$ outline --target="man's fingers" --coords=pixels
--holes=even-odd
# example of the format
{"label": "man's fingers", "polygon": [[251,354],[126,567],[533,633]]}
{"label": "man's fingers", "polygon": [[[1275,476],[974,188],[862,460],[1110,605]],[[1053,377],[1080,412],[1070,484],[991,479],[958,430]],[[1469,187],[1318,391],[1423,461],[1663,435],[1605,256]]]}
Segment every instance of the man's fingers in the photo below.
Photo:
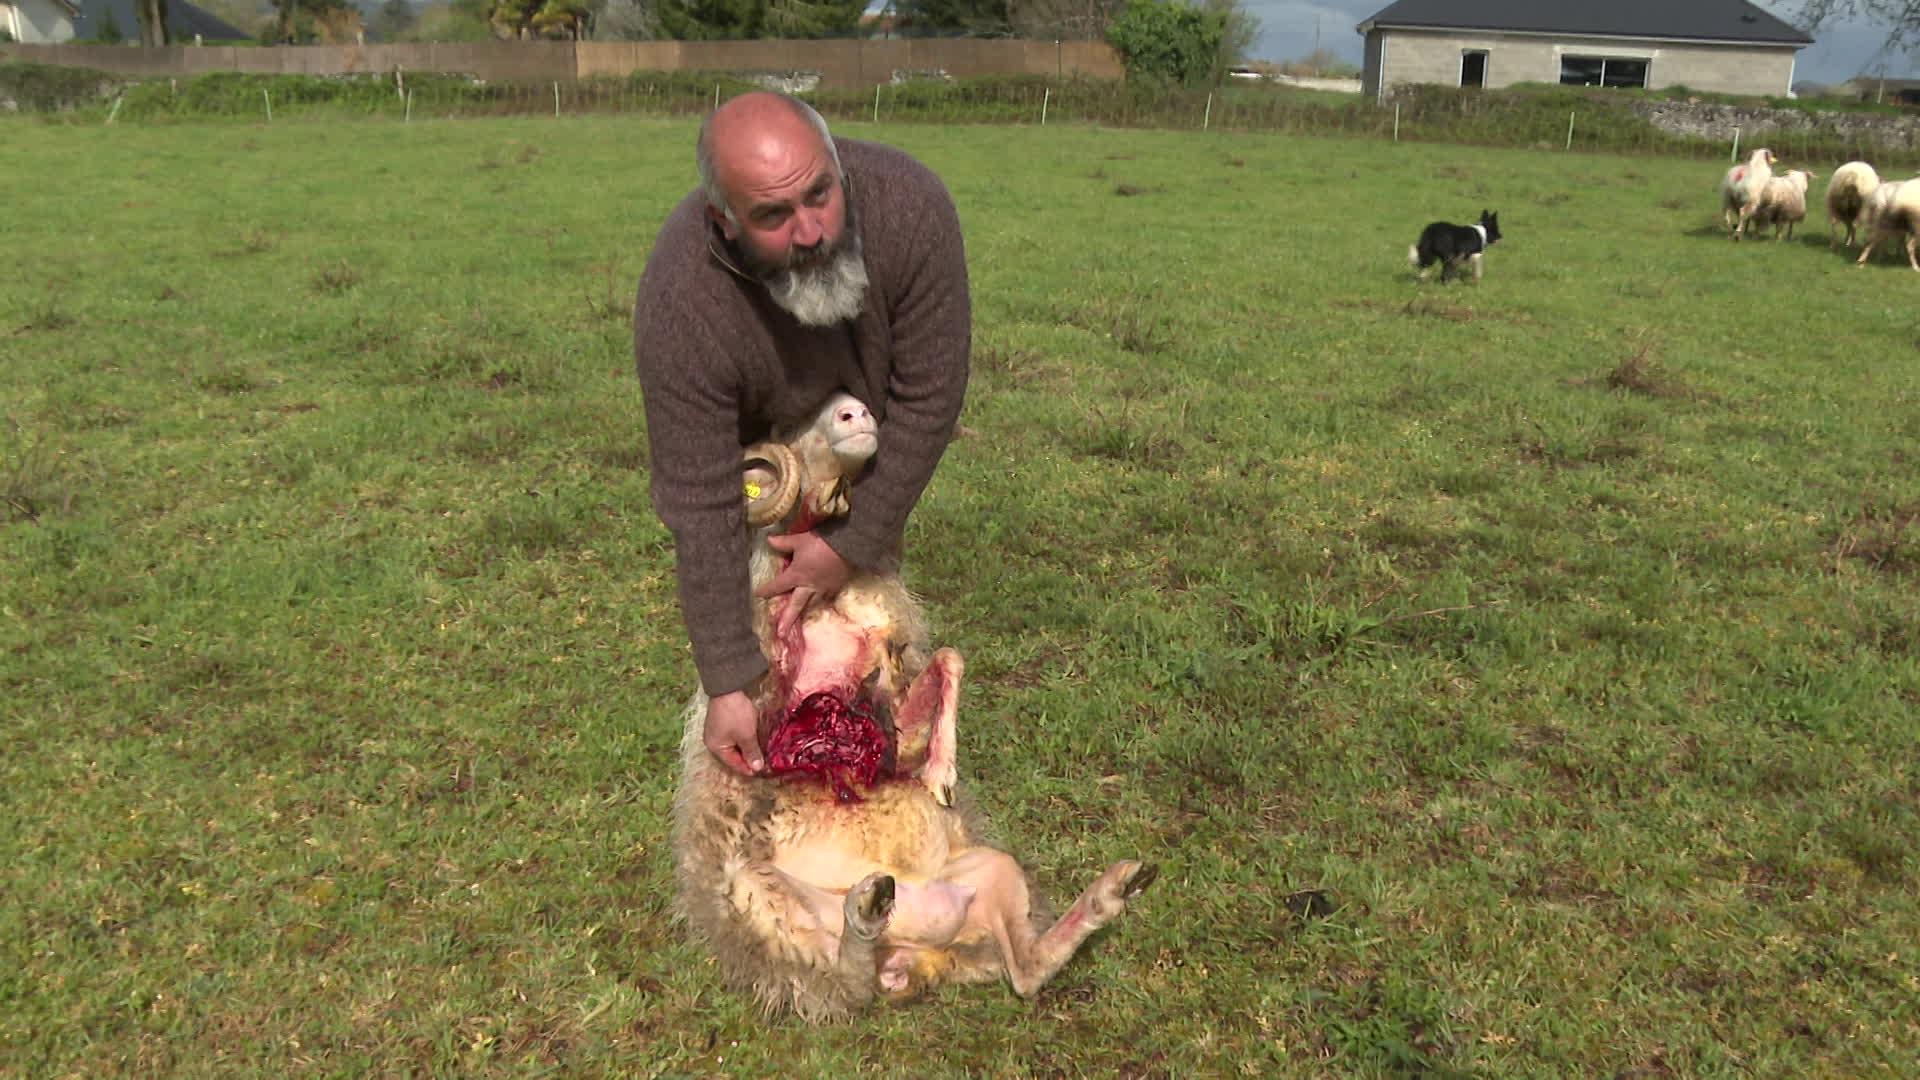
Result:
{"label": "man's fingers", "polygon": [[709,751],[728,768],[742,775],[753,776],[761,770],[757,758],[750,760],[737,745],[727,744],[719,747],[709,746]]}
{"label": "man's fingers", "polygon": [[796,586],[791,592],[788,599],[782,607],[776,623],[776,632],[784,636],[802,617],[810,605],[815,593],[813,589],[805,586]]}

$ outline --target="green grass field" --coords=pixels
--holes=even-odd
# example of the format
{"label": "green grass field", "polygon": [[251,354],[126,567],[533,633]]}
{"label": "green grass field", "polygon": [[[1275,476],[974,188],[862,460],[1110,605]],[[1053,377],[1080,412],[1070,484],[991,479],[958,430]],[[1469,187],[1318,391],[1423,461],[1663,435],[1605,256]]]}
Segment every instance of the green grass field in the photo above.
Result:
{"label": "green grass field", "polygon": [[[1819,210],[1792,242],[1729,244],[1716,227],[1717,163],[1199,132],[842,126],[910,149],[948,178],[968,230],[976,314],[975,378],[958,439],[911,525],[909,579],[968,662],[961,772],[1008,845],[1059,902],[1114,858],[1153,859],[1161,880],[1031,1005],[998,986],[953,991],[826,1029],[757,1017],[668,919],[676,713],[694,684],[672,591],[671,544],[647,503],[644,421],[630,359],[628,300],[660,218],[692,182],[693,121],[612,118],[71,127],[5,123],[6,272],[0,294],[0,1075],[746,1075],[915,1071],[944,1076],[1901,1076],[1920,1054],[1920,485],[1920,274],[1828,253]],[[1506,234],[1479,285],[1414,285],[1403,256],[1422,223],[1498,209]]]}

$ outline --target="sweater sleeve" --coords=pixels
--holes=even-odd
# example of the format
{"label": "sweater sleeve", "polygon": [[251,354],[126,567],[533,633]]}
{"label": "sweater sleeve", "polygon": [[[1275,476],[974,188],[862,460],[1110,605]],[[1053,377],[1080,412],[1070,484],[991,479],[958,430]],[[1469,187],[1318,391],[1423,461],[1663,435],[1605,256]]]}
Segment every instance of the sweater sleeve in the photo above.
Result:
{"label": "sweater sleeve", "polygon": [[635,311],[635,358],[643,392],[651,461],[651,493],[657,513],[673,534],[681,608],[702,687],[712,696],[743,689],[768,669],[751,623],[751,596],[737,435],[743,390],[731,363],[700,318],[674,303],[651,277],[643,277]]}
{"label": "sweater sleeve", "polygon": [[915,216],[899,288],[891,291],[893,360],[886,393],[887,402],[873,468],[856,482],[849,516],[821,527],[822,538],[853,566],[876,570],[896,558],[907,519],[950,441],[963,403],[969,368],[971,315],[964,247],[957,211],[948,192],[931,171],[923,171],[930,195]]}

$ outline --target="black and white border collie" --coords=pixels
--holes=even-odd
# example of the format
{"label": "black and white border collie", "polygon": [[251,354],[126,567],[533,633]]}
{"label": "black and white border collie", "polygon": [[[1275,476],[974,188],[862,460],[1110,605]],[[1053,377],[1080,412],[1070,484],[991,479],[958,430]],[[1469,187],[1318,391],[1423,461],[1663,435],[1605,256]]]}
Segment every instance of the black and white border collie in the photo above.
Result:
{"label": "black and white border collie", "polygon": [[1442,282],[1452,273],[1459,272],[1463,264],[1471,264],[1474,280],[1479,281],[1482,272],[1481,257],[1483,252],[1501,238],[1496,214],[1483,210],[1478,223],[1464,226],[1443,222],[1430,223],[1421,233],[1417,244],[1408,250],[1408,262],[1416,269],[1420,280],[1426,280],[1434,263],[1440,264]]}

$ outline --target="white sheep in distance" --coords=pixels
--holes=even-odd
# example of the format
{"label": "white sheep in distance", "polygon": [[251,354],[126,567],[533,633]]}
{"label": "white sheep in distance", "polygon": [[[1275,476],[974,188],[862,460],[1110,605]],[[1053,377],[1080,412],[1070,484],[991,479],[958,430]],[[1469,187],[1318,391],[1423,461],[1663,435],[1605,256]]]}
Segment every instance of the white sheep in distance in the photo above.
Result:
{"label": "white sheep in distance", "polygon": [[1836,227],[1845,224],[1845,247],[1852,248],[1857,242],[1857,227],[1861,222],[1862,214],[1868,199],[1881,182],[1875,170],[1864,161],[1850,161],[1836,169],[1829,182],[1826,192],[1826,206],[1829,223],[1829,248],[1839,247],[1836,241]]}
{"label": "white sheep in distance", "polygon": [[1920,273],[1920,257],[1916,257],[1916,249],[1920,247],[1920,179],[1901,182],[1883,183],[1875,190],[1863,215],[1870,219],[1869,234],[1855,266],[1864,264],[1882,239],[1898,234],[1905,235],[1905,250],[1910,266]]}
{"label": "white sheep in distance", "polygon": [[1723,220],[1732,230],[1732,239],[1739,240],[1753,214],[1757,212],[1767,183],[1772,177],[1771,165],[1778,160],[1770,149],[1762,148],[1753,151],[1746,163],[1731,167],[1724,175],[1720,186]]}
{"label": "white sheep in distance", "polygon": [[1785,226],[1785,238],[1791,238],[1794,225],[1803,220],[1807,212],[1806,195],[1810,181],[1814,175],[1810,170],[1791,170],[1783,175],[1770,178],[1763,192],[1758,209],[1750,219],[1756,229],[1772,225],[1774,241],[1783,239],[1781,227]]}

